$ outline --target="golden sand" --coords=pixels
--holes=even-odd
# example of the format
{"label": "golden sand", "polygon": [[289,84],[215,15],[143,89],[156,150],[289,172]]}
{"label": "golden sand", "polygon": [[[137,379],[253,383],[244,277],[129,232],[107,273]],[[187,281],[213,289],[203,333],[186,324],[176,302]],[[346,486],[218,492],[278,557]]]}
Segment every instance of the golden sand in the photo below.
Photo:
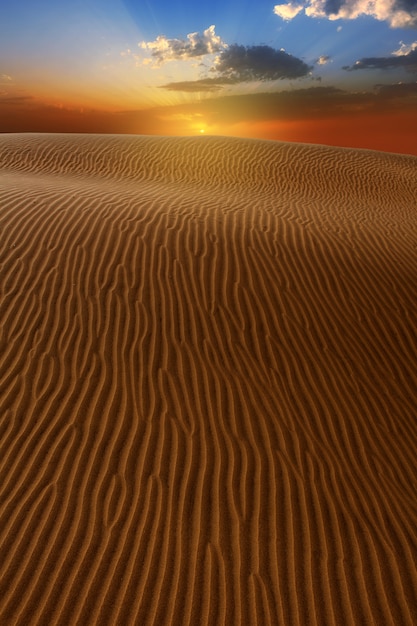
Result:
{"label": "golden sand", "polygon": [[25,134],[0,137],[0,626],[163,625],[194,626],[415,626],[417,614],[417,158],[369,151],[217,137],[185,138]]}

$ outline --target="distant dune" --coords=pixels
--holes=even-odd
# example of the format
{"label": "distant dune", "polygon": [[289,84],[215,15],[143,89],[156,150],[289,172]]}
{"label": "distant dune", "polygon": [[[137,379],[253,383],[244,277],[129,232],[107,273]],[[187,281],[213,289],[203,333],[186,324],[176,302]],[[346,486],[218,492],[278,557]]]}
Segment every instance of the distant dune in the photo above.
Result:
{"label": "distant dune", "polygon": [[213,626],[415,626],[417,615],[417,158],[369,151],[219,137],[178,138],[86,135],[0,134],[0,622],[2,626],[178,625]]}

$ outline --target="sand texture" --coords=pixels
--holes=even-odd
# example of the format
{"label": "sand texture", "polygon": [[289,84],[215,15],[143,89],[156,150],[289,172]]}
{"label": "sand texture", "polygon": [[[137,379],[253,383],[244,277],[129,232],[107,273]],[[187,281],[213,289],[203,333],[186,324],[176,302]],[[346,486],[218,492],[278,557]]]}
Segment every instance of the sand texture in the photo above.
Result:
{"label": "sand texture", "polygon": [[220,137],[181,138],[85,135],[0,134],[0,626],[185,625],[202,626],[416,626],[417,614],[417,157],[367,151]]}

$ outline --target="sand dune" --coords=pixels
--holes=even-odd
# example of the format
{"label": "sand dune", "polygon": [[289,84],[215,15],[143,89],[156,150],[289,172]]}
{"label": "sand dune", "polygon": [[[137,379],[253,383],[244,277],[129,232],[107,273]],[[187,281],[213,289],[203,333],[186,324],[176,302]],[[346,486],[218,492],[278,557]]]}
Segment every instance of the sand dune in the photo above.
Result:
{"label": "sand dune", "polygon": [[417,621],[417,158],[369,151],[214,137],[184,138],[24,134],[0,136],[0,624],[5,626],[62,625],[166,625],[413,626]]}

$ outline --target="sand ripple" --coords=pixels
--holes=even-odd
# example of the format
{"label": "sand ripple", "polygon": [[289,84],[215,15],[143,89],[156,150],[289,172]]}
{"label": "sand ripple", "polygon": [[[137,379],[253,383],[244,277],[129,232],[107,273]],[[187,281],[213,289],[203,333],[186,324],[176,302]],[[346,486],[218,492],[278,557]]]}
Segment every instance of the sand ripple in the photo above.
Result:
{"label": "sand ripple", "polygon": [[213,137],[187,138],[25,134],[0,136],[0,623],[8,626],[57,625],[287,625],[291,626],[356,625],[412,626],[417,623],[417,161],[415,157],[306,145]]}

